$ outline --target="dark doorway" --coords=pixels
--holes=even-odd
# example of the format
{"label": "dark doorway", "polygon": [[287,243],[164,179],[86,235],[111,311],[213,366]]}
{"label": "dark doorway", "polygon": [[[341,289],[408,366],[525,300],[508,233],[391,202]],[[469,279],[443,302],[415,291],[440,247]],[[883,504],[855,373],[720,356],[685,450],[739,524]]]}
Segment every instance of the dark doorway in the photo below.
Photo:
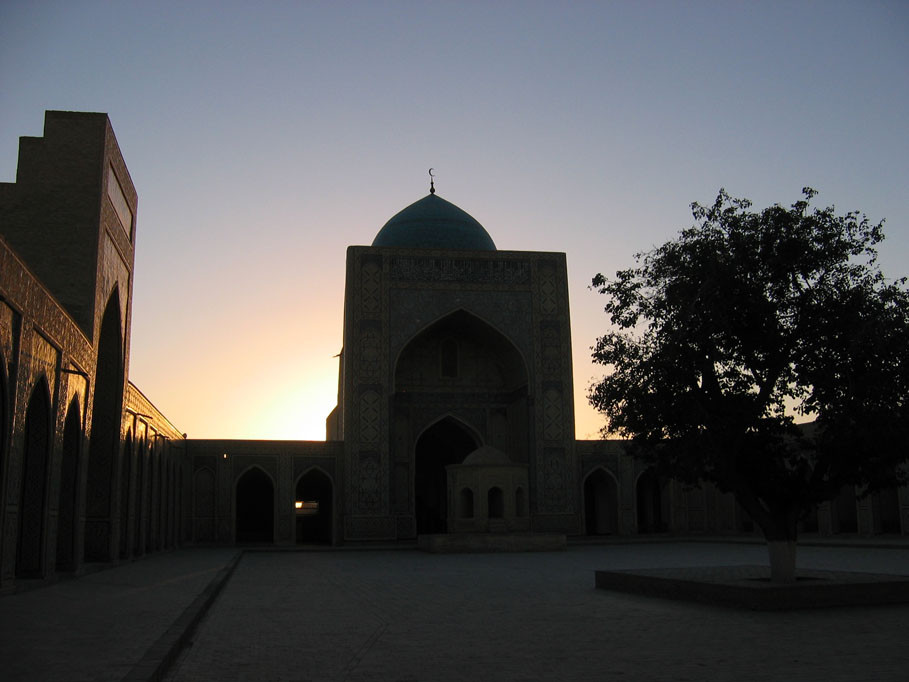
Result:
{"label": "dark doorway", "polygon": [[167,464],[168,472],[168,492],[167,515],[167,533],[165,541],[166,547],[171,548],[174,544],[175,512],[175,504],[177,493],[175,478],[175,468],[173,460],[169,459]]}
{"label": "dark doorway", "polygon": [[157,463],[159,455],[157,445],[153,436],[148,436],[147,475],[147,491],[145,507],[145,553],[151,553],[154,549],[154,536],[155,528],[154,524],[155,516],[155,501],[159,485],[159,481],[157,476],[158,468]]}
{"label": "dark doorway", "polygon": [[652,533],[663,532],[668,529],[668,514],[664,513],[668,502],[665,495],[665,484],[651,468],[639,477],[636,487],[636,506],[638,526],[638,533]]}
{"label": "dark doorway", "polygon": [[145,495],[147,460],[148,449],[144,439],[137,439],[135,448],[136,452],[136,484],[134,498],[134,522],[133,553],[135,557],[142,554],[144,546],[142,532],[144,528],[145,512],[144,502]]}
{"label": "dark doorway", "polygon": [[98,357],[92,410],[86,493],[85,554],[86,561],[108,561],[112,560],[112,486],[119,443],[122,403],[123,379],[122,344],[119,295],[115,289],[109,300],[102,319],[99,338]]}
{"label": "dark doorway", "polygon": [[21,481],[19,515],[19,532],[16,559],[16,576],[21,578],[42,577],[42,568],[44,549],[44,514],[46,498],[48,457],[50,450],[50,402],[47,383],[42,379],[32,392],[26,413],[24,433],[23,466]]}
{"label": "dark doorway", "polygon": [[133,441],[131,433],[127,433],[123,446],[121,470],[121,479],[119,505],[120,509],[120,535],[119,552],[121,560],[130,557],[130,547],[128,543],[129,533],[129,503],[133,453]]}
{"label": "dark doorway", "polygon": [[415,451],[415,513],[418,534],[446,533],[448,507],[446,466],[462,462],[468,454],[477,448],[478,444],[467,428],[452,418],[445,418],[428,428],[417,440]]}
{"label": "dark doorway", "polygon": [[472,490],[468,488],[464,488],[460,491],[459,502],[459,517],[467,519],[474,517],[474,495]]}
{"label": "dark doorway", "polygon": [[186,540],[186,530],[183,521],[183,469],[179,462],[176,466],[176,479],[177,491],[175,513],[175,544],[180,544]]}
{"label": "dark doorway", "polygon": [[618,532],[618,505],[617,486],[614,479],[604,469],[595,469],[586,479],[584,483],[585,527],[587,535],[601,535],[614,534]]}
{"label": "dark doorway", "polygon": [[274,489],[271,479],[260,469],[254,467],[248,470],[238,481],[236,491],[236,542],[241,543],[272,543],[274,538]]}
{"label": "dark doorway", "polygon": [[333,487],[331,481],[327,475],[314,468],[302,476],[297,483],[295,499],[296,529],[296,543],[315,543],[332,544],[333,494]]}
{"label": "dark doorway", "polygon": [[82,437],[80,412],[78,398],[73,398],[68,409],[64,427],[62,450],[61,478],[57,522],[57,536],[56,569],[69,572],[75,568],[74,545],[77,504],[78,461]]}
{"label": "dark doorway", "polygon": [[163,439],[156,440],[156,467],[155,478],[157,482],[155,499],[154,503],[156,512],[154,521],[155,527],[155,549],[159,550],[163,548],[164,523],[166,474],[165,467],[166,452],[164,446]]}
{"label": "dark doorway", "polygon": [[503,491],[497,487],[493,487],[489,489],[487,496],[487,502],[488,518],[493,519],[504,518],[504,498]]}

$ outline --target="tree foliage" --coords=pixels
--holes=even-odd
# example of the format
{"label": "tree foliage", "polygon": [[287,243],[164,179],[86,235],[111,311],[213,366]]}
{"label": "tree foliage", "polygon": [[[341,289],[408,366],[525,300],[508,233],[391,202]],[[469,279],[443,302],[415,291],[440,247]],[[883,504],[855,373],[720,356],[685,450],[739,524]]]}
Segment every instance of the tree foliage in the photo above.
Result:
{"label": "tree foliage", "polygon": [[857,211],[838,216],[833,208],[810,209],[815,190],[805,188],[801,199],[788,208],[777,205],[753,212],[749,200],[732,198],[722,189],[712,205],[691,204],[695,223],[674,240],[636,257],[636,267],[618,272],[613,280],[597,274],[592,287],[609,298],[605,308],[615,328],[595,342],[593,358],[608,369],[605,378],[591,387],[588,400],[607,417],[605,431],[633,439],[635,453],[652,461],[662,472],[688,482],[709,481],[734,494],[769,539],[794,539],[798,516],[813,505],[836,496],[843,485],[865,486],[868,491],[907,480],[900,464],[909,458],[909,298],[905,279],[887,280],[877,267],[875,246],[883,239],[883,223],[874,224]]}

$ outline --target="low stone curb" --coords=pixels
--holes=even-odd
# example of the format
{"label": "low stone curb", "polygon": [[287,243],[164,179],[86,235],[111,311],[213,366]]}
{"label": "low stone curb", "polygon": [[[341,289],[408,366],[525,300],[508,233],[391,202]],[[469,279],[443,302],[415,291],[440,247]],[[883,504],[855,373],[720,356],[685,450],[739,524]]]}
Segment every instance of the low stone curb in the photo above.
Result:
{"label": "low stone curb", "polygon": [[595,586],[600,589],[611,590],[667,599],[690,601],[735,608],[765,611],[776,611],[849,606],[870,606],[909,603],[909,576],[818,570],[798,570],[795,584],[776,584],[769,582],[769,568],[765,566],[721,566],[610,571],[595,571]]}
{"label": "low stone curb", "polygon": [[231,576],[243,555],[243,551],[237,551],[225,566],[221,568],[212,580],[165,632],[146,652],[142,658],[123,679],[123,682],[158,682],[163,679],[173,663],[190,640],[197,626]]}

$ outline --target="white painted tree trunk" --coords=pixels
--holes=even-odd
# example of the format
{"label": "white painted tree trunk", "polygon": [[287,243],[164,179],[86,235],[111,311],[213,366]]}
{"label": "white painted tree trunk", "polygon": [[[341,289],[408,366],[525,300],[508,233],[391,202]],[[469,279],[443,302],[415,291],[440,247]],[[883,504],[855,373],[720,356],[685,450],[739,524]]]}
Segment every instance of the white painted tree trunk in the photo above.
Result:
{"label": "white painted tree trunk", "polygon": [[771,570],[771,582],[778,583],[791,583],[795,581],[796,552],[797,544],[793,539],[792,541],[767,541]]}

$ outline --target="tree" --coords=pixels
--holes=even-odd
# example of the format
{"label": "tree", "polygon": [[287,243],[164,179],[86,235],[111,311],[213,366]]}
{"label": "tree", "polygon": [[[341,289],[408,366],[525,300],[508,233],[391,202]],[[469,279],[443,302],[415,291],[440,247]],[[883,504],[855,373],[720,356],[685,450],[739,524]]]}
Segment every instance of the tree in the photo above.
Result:
{"label": "tree", "polygon": [[609,298],[605,309],[616,329],[597,339],[592,358],[607,368],[606,378],[590,387],[589,402],[607,417],[604,432],[629,438],[632,453],[654,464],[660,472],[693,485],[705,480],[732,494],[763,532],[769,547],[772,581],[794,581],[797,521],[815,505],[835,497],[844,485],[859,486],[865,493],[908,481],[903,465],[909,457],[909,298],[905,279],[887,280],[877,267],[875,246],[883,239],[883,222],[872,225],[863,213],[836,214],[833,207],[808,210],[816,191],[805,187],[802,198],[787,209],[777,204],[753,213],[750,200],[731,198],[722,188],[713,206],[691,205],[696,224],[662,246],[635,256],[636,267],[620,271],[612,281],[598,273],[592,287]]}

